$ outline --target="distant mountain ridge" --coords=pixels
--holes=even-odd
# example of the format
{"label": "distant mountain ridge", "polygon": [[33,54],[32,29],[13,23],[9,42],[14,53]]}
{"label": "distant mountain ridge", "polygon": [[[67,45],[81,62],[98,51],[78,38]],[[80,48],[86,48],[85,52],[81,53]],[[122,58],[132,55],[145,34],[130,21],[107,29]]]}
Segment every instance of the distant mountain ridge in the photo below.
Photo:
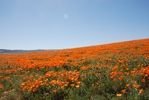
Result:
{"label": "distant mountain ridge", "polygon": [[33,50],[16,50],[4,49],[0,49],[0,53],[22,53],[33,52],[46,51],[50,51],[48,50],[41,49]]}

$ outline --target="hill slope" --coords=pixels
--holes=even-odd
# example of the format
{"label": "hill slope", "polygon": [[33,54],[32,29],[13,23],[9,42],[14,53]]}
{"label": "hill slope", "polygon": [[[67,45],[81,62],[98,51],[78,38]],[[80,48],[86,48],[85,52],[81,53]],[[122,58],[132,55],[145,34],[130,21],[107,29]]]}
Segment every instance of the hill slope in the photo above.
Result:
{"label": "hill slope", "polygon": [[0,55],[0,99],[7,100],[11,99],[26,100],[26,99],[39,100],[75,100],[111,100],[132,100],[130,99],[139,100],[149,100],[149,39],[141,39],[143,40],[138,40],[122,42],[103,45],[91,46],[78,48],[58,50],[26,53],[18,54],[4,55]]}

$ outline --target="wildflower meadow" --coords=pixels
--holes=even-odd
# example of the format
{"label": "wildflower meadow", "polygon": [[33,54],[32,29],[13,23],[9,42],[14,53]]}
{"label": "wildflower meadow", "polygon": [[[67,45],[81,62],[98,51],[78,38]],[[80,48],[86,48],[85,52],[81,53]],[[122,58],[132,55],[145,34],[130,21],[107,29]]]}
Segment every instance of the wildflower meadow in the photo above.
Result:
{"label": "wildflower meadow", "polygon": [[47,51],[26,53],[14,54],[4,55],[0,55],[0,100],[149,100],[149,39],[143,39],[141,40],[127,41],[123,42],[92,46],[76,48]]}

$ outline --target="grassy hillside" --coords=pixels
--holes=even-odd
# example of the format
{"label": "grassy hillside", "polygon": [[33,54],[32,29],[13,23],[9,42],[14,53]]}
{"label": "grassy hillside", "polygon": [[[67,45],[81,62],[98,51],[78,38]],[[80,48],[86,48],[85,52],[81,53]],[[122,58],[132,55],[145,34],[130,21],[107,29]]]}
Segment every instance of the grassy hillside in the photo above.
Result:
{"label": "grassy hillside", "polygon": [[48,51],[28,53],[17,54],[9,55],[0,55],[0,99],[3,100],[39,100],[100,100],[149,100],[149,39],[144,39],[142,40],[138,40],[116,43],[78,48]]}

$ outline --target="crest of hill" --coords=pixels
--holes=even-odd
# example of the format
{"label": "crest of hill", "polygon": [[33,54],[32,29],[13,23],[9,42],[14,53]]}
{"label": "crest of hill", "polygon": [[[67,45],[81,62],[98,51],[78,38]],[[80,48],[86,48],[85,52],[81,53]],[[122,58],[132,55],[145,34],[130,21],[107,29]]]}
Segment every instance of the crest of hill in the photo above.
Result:
{"label": "crest of hill", "polygon": [[[0,49],[0,55],[7,54],[12,54],[23,53],[36,52],[44,51],[48,51],[57,50],[55,49],[47,50],[43,49],[31,50],[16,50],[4,49]],[[73,48],[69,48],[67,49],[71,49],[84,48],[93,47],[97,46],[101,46],[102,48],[102,46],[111,45],[112,47],[112,44],[116,44],[114,45],[119,44],[123,44],[127,43],[125,44],[129,43],[143,41],[148,41],[149,39],[149,38],[145,39],[141,39],[135,40],[125,41],[112,43],[97,45],[90,46],[80,47]],[[60,49],[63,50],[65,49]]]}

